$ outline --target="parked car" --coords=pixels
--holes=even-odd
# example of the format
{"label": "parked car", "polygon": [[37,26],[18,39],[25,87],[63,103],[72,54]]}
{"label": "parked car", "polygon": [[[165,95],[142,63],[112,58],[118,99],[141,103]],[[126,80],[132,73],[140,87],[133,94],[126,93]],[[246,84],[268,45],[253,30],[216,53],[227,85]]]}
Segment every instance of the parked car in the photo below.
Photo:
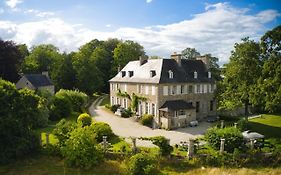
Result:
{"label": "parked car", "polygon": [[121,114],[126,110],[124,108],[120,107],[116,110],[115,115],[119,116],[123,115]]}
{"label": "parked car", "polygon": [[188,124],[192,127],[195,126],[193,127],[198,126],[198,121],[196,120],[192,121]]}

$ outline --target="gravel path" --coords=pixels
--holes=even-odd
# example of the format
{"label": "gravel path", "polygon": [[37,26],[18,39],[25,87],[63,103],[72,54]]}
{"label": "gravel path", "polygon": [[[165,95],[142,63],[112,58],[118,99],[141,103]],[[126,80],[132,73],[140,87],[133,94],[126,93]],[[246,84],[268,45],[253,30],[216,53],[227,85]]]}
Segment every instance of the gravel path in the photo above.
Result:
{"label": "gravel path", "polygon": [[[116,135],[127,138],[128,143],[130,141],[129,137],[146,137],[159,136],[163,136],[170,139],[170,144],[173,145],[178,144],[182,141],[188,141],[189,138],[195,138],[202,135],[212,124],[204,122],[199,123],[199,126],[195,127],[180,128],[180,129],[169,131],[161,129],[152,129],[135,122],[133,118],[123,118],[116,116],[109,111],[103,107],[98,105],[102,102],[102,98],[98,98],[90,107],[89,110],[90,114],[94,117],[96,121],[104,122],[109,124]],[[137,140],[137,146],[144,146],[149,147],[154,146],[150,141]]]}

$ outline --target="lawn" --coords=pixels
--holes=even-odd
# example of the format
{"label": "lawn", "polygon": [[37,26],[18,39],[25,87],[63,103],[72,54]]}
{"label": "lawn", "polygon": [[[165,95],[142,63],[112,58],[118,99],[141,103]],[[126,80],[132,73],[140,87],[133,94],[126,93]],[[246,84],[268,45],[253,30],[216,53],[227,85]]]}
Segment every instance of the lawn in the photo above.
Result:
{"label": "lawn", "polygon": [[267,139],[268,138],[276,138],[281,139],[281,115],[275,115],[263,114],[261,118],[257,118],[251,119],[249,121],[249,129],[265,135]]}

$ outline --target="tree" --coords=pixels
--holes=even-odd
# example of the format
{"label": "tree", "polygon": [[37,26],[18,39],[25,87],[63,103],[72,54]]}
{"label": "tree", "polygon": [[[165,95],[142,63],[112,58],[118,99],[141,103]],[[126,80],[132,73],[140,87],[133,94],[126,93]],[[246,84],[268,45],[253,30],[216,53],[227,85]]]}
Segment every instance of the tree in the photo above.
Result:
{"label": "tree", "polygon": [[12,82],[16,82],[19,78],[20,65],[22,62],[24,57],[23,56],[19,50],[16,44],[12,41],[4,41],[0,39],[0,77],[4,79]]}
{"label": "tree", "polygon": [[199,58],[200,54],[195,48],[190,48],[188,47],[181,52],[181,53],[183,57],[183,58],[188,59],[195,60],[198,56]]}
{"label": "tree", "polygon": [[144,48],[140,44],[133,41],[127,40],[125,42],[121,43],[120,42],[114,50],[114,60],[113,71],[114,75],[116,74],[119,66],[121,67],[121,68],[125,66],[129,61],[138,60],[140,56],[145,56]]}
{"label": "tree", "polygon": [[[261,106],[265,105],[265,110],[272,113],[277,112],[281,112],[281,26],[277,26],[277,27],[270,31],[266,32],[264,36],[261,39],[261,43],[262,57],[264,61],[262,73],[258,86],[263,95],[256,95],[256,100]],[[259,97],[263,97],[262,99]]]}
{"label": "tree", "polygon": [[72,108],[70,100],[67,97],[59,95],[55,95],[52,100],[50,108],[50,120],[51,120],[55,121],[60,119],[63,118],[69,117],[72,111]]}
{"label": "tree", "polygon": [[225,68],[223,84],[225,90],[222,94],[222,100],[219,105],[226,109],[230,108],[234,108],[244,103],[246,120],[247,120],[249,102],[252,97],[250,92],[256,85],[257,81],[261,74],[261,70],[260,49],[259,44],[247,38],[243,38],[241,43],[236,43],[230,57],[230,62],[224,66]]}
{"label": "tree", "polygon": [[219,59],[218,58],[213,56],[210,54],[205,54],[204,56],[208,58],[210,62],[209,65],[209,71],[210,71],[212,76],[216,81],[220,81],[222,79],[221,76],[221,70],[218,64]]}

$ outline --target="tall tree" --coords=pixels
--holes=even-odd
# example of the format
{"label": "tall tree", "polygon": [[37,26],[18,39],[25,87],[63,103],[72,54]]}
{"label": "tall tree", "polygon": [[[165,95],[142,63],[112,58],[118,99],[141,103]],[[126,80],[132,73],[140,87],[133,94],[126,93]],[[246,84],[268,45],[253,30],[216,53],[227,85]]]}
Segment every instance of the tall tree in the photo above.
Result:
{"label": "tall tree", "polygon": [[120,42],[114,50],[114,64],[112,70],[113,68],[113,73],[116,74],[119,66],[122,68],[123,67],[130,61],[134,60],[138,60],[140,56],[145,56],[144,48],[140,44],[133,41],[127,40],[125,42],[121,43]]}
{"label": "tall tree", "polygon": [[250,100],[252,97],[250,91],[252,91],[256,84],[261,74],[262,69],[261,68],[260,49],[259,44],[253,41],[248,38],[244,38],[241,43],[236,43],[230,57],[230,62],[227,64],[225,66],[224,78],[223,83],[225,90],[222,94],[222,99],[220,106],[227,108],[234,108],[240,105],[244,104],[245,110],[245,115],[247,120],[248,112],[248,108]]}
{"label": "tall tree", "polygon": [[272,113],[277,112],[281,112],[281,26],[278,26],[272,30],[265,33],[265,34],[261,39],[261,43],[262,57],[265,62],[264,62],[262,74],[259,85],[260,86],[263,93],[265,110]]}
{"label": "tall tree", "polygon": [[20,65],[23,59],[23,57],[15,43],[12,41],[4,41],[0,39],[0,77],[6,80],[13,81],[11,82],[15,82],[19,79],[19,75],[18,74],[20,69]]}
{"label": "tall tree", "polygon": [[217,81],[221,80],[222,79],[221,74],[221,69],[218,64],[219,59],[218,58],[213,56],[210,54],[204,54],[206,55],[202,55],[208,58],[210,62],[209,67],[209,69],[211,73],[213,78]]}
{"label": "tall tree", "polygon": [[181,52],[181,53],[183,57],[183,58],[188,59],[193,59],[193,60],[200,56],[200,53],[194,48],[190,48],[188,47]]}

